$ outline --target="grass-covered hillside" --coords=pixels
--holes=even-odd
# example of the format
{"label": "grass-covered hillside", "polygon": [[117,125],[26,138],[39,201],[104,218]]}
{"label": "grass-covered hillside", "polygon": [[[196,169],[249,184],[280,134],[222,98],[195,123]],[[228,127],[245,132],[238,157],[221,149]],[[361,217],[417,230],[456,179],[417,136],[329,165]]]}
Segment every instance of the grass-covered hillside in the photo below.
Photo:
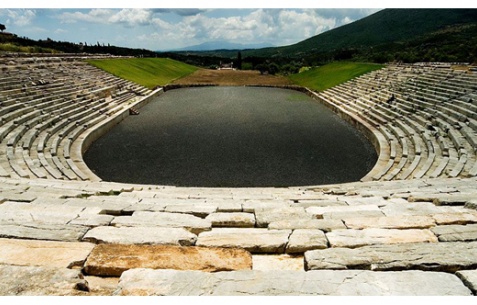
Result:
{"label": "grass-covered hillside", "polygon": [[198,69],[197,67],[186,64],[185,63],[165,58],[129,58],[125,59],[88,60],[89,63],[114,75],[137,83],[151,89],[157,86],[162,86],[168,84],[174,80],[190,74]]}
{"label": "grass-covered hillside", "polygon": [[298,85],[306,87],[312,90],[321,91],[332,87],[364,74],[384,67],[383,65],[367,63],[345,62],[335,62],[319,67],[315,68],[296,74],[290,76],[291,80]]}

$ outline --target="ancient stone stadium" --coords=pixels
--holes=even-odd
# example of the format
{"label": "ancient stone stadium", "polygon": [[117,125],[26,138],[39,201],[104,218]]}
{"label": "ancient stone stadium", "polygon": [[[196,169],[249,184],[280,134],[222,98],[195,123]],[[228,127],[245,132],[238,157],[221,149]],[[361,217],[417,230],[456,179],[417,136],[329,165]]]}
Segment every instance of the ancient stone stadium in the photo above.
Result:
{"label": "ancient stone stadium", "polygon": [[325,296],[392,295],[423,296],[468,296],[477,294],[477,74],[469,68],[455,69],[450,65],[437,63],[390,65],[319,93],[307,91],[317,102],[325,105],[365,134],[378,152],[378,161],[369,173],[356,182],[328,185],[293,187],[220,188],[140,185],[101,181],[84,163],[83,154],[93,142],[127,116],[141,111],[141,106],[163,92],[162,88],[151,90],[107,73],[88,64],[78,55],[37,56],[17,55],[0,57],[0,295],[123,296],[213,296],[260,295]]}

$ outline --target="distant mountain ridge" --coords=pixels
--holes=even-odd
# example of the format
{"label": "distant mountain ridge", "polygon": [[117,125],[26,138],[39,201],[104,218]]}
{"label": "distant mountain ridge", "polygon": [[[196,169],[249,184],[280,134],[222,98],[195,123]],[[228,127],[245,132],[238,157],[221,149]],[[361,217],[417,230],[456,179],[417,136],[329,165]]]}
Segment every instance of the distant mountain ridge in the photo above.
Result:
{"label": "distant mountain ridge", "polygon": [[246,44],[234,43],[226,41],[210,41],[206,42],[196,45],[188,46],[183,48],[171,50],[168,51],[180,51],[178,52],[187,51],[203,51],[226,50],[238,50],[255,49],[271,47],[274,47],[274,45],[267,43]]}

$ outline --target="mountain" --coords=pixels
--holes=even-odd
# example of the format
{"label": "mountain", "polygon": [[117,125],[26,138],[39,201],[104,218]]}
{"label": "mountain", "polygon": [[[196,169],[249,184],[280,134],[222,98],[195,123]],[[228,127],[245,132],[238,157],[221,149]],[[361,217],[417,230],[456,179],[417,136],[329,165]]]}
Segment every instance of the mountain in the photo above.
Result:
{"label": "mountain", "polygon": [[224,50],[237,50],[254,49],[270,47],[274,45],[266,43],[248,44],[233,43],[225,41],[211,41],[200,44],[177,49],[170,51],[203,51]]}
{"label": "mountain", "polygon": [[[465,61],[473,62],[477,61],[477,9],[384,9],[364,18],[309,38],[293,45],[278,47],[273,47],[242,51],[242,58],[264,58],[278,62],[286,62],[292,59],[305,61],[309,66],[335,60],[356,60],[382,62],[397,60],[408,62],[423,61]],[[228,57],[233,58],[237,52],[225,51],[203,52],[194,52],[195,55]]]}

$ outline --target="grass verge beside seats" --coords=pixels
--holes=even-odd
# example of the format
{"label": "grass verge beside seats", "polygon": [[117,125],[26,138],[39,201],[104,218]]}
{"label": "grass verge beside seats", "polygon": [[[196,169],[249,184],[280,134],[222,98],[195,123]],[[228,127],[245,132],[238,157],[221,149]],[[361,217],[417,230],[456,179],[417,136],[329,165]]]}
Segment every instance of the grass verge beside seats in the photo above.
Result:
{"label": "grass verge beside seats", "polygon": [[190,74],[198,69],[197,67],[167,58],[129,58],[125,59],[88,60],[89,63],[114,75],[137,83],[151,89],[157,86],[162,86],[168,84],[174,80]]}
{"label": "grass verge beside seats", "polygon": [[315,91],[322,91],[337,85],[364,74],[385,67],[383,65],[368,63],[344,62],[334,62],[329,64],[315,68],[296,74],[290,76],[290,78],[295,84],[303,86]]}

